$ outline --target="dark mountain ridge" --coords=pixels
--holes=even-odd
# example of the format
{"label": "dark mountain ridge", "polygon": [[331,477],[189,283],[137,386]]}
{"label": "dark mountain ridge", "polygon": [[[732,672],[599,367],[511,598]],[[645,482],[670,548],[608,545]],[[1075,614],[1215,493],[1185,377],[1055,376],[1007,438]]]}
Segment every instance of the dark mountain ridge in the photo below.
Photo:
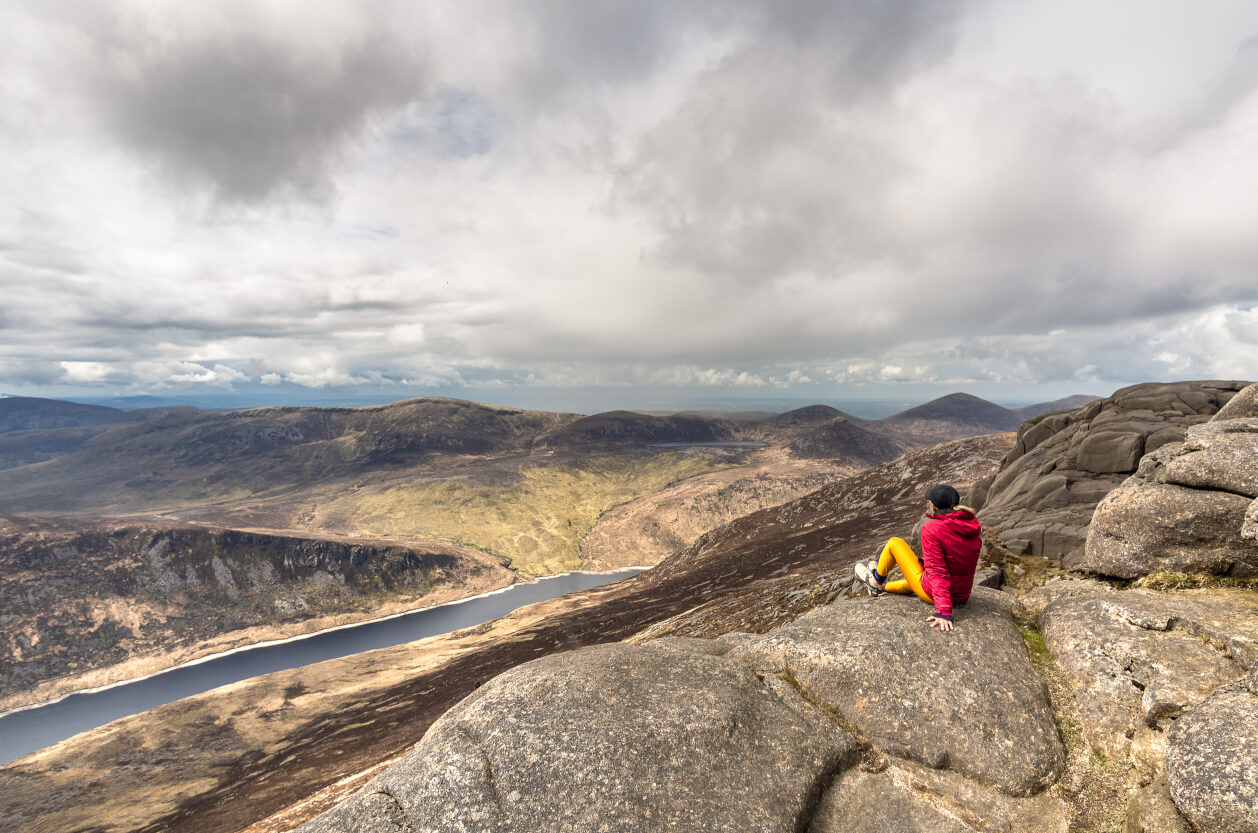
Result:
{"label": "dark mountain ridge", "polygon": [[0,398],[0,432],[18,431],[35,429],[40,430],[105,425],[136,420],[138,418],[118,409],[53,399],[17,396]]}
{"label": "dark mountain ridge", "polygon": [[911,446],[882,433],[868,429],[850,418],[841,416],[828,421],[802,434],[789,444],[789,448],[798,455],[806,457],[820,457],[824,458],[845,457],[870,465],[877,465],[896,458]]}
{"label": "dark mountain ridge", "polygon": [[128,412],[49,400],[0,400],[15,415],[9,425],[54,424],[68,420],[115,420],[104,424],[11,431],[0,436],[0,512],[118,511],[210,500],[231,500],[332,480],[365,478],[418,467],[446,465],[440,461],[495,456],[619,451],[658,444],[754,441],[789,449],[797,456],[879,464],[910,448],[963,437],[1015,429],[1021,421],[1013,411],[967,394],[953,394],[880,421],[860,420],[831,407],[816,405],[764,418],[729,418],[692,413],[661,416],[620,410],[589,416],[521,410],[441,398],[421,398],[362,408],[270,407],[224,413],[177,408]]}
{"label": "dark mountain ridge", "polygon": [[967,432],[971,435],[1017,430],[1022,420],[1015,412],[966,393],[953,393],[879,421],[879,426],[886,430],[892,430],[919,437],[926,441],[939,441],[956,438],[959,432]]}
{"label": "dark mountain ridge", "polygon": [[235,412],[176,412],[145,422],[115,426],[89,438],[79,447],[53,460],[0,472],[0,493],[8,510],[31,512],[72,509],[78,505],[141,503],[155,499],[185,500],[253,493],[331,478],[343,478],[420,463],[436,455],[479,455],[528,450],[536,437],[577,417],[572,415],[509,409],[445,399],[422,399],[364,408],[264,408]]}
{"label": "dark mountain ridge", "polygon": [[560,447],[657,443],[698,443],[730,441],[736,438],[738,423],[727,419],[690,415],[657,416],[627,411],[613,411],[577,419],[538,439],[538,444],[545,447]]}

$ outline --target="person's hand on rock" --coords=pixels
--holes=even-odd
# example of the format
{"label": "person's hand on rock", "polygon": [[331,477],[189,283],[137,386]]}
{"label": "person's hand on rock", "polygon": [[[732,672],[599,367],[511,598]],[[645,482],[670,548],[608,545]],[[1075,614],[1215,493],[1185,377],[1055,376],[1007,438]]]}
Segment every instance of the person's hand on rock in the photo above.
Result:
{"label": "person's hand on rock", "polygon": [[955,626],[953,622],[936,616],[931,616],[926,620],[932,628],[938,627],[940,630],[945,632],[953,630]]}

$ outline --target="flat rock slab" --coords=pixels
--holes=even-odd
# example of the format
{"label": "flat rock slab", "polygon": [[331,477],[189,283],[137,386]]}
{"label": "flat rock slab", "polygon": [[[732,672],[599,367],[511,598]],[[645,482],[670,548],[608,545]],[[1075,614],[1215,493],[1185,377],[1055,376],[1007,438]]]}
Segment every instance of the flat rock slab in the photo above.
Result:
{"label": "flat rock slab", "polygon": [[1258,833],[1258,666],[1254,666],[1242,679],[1218,690],[1202,703],[1175,722],[1169,733],[1167,756],[1168,782],[1172,799],[1200,833]]}
{"label": "flat rock slab", "polygon": [[1039,617],[1048,650],[1071,679],[1080,710],[1081,732],[1092,747],[1108,753],[1126,753],[1138,728],[1151,722],[1166,722],[1208,697],[1216,688],[1236,680],[1248,665],[1258,660],[1258,594],[1236,590],[1207,590],[1173,593],[1133,590],[1088,597],[1062,598],[1050,604]]}
{"label": "flat rock slab", "polygon": [[1068,830],[1067,810],[1063,802],[1046,792],[1030,798],[1015,798],[978,784],[956,773],[903,763],[874,774],[853,768],[841,774],[823,796],[807,833],[972,833],[976,830],[1008,831],[1020,833],[1064,833]]}
{"label": "flat rock slab", "polygon": [[748,831],[792,833],[807,823],[824,782],[859,750],[855,740],[786,686],[766,686],[745,666],[673,643],[664,648],[615,643],[544,657],[496,676],[438,720],[411,753],[337,807],[299,829],[306,833],[345,833],[349,831],[437,833],[607,832],[655,830],[741,833]]}
{"label": "flat rock slab", "polygon": [[1102,595],[1114,592],[1114,587],[1108,583],[1089,578],[1069,575],[1057,577],[1023,595],[1020,599],[1029,615],[1036,618],[1047,606],[1058,599]]}
{"label": "flat rock slab", "polygon": [[765,671],[785,670],[794,676],[809,699],[832,709],[881,751],[935,768],[950,768],[1010,795],[1032,795],[1055,781],[1063,768],[1063,753],[1044,684],[1029,665],[1026,647],[1012,616],[1016,603],[1009,594],[977,587],[968,605],[957,608],[955,631],[944,633],[930,628],[925,621],[932,609],[913,597],[888,595],[819,608],[757,640],[737,642],[728,656]]}

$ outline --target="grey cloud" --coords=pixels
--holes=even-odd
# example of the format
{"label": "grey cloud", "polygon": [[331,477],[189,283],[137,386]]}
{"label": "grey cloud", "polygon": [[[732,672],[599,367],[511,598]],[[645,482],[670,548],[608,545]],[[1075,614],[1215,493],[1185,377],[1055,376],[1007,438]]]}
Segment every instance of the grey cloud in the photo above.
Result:
{"label": "grey cloud", "polygon": [[247,19],[236,31],[209,26],[180,32],[168,43],[140,25],[122,26],[112,33],[90,79],[93,102],[116,136],[133,151],[154,160],[161,169],[178,180],[207,184],[225,201],[253,202],[286,190],[304,197],[326,195],[332,186],[334,164],[347,142],[359,135],[374,114],[392,112],[423,93],[426,73],[421,56],[389,32],[383,22],[328,49],[301,49],[260,25],[255,30]]}
{"label": "grey cloud", "polygon": [[0,357],[0,383],[15,386],[31,385],[36,386],[54,385],[65,376],[65,371],[58,363],[39,358],[25,359]]}
{"label": "grey cloud", "polygon": [[970,2],[937,3],[929,0],[889,3],[876,0],[787,0],[767,4],[755,2],[746,4],[749,14],[761,18],[769,31],[782,34],[793,42],[826,52],[836,88],[848,95],[878,95],[886,85],[900,80],[906,72],[944,56],[952,48],[957,22],[978,3]]}
{"label": "grey cloud", "polygon": [[[788,50],[810,50],[826,56],[827,84],[832,94],[847,96],[877,96],[886,85],[895,83],[907,69],[946,53],[952,43],[955,25],[976,0],[942,3],[920,0],[887,3],[865,0],[789,0],[767,4],[756,0],[704,0],[687,4],[660,0],[630,3],[607,0],[573,3],[562,0],[535,0],[510,4],[505,10],[512,22],[513,34],[525,43],[510,74],[512,90],[532,107],[551,108],[572,104],[573,93],[597,95],[601,86],[633,83],[667,67],[677,50],[691,48],[688,38],[729,37]],[[475,8],[500,14],[505,8],[497,4]]]}

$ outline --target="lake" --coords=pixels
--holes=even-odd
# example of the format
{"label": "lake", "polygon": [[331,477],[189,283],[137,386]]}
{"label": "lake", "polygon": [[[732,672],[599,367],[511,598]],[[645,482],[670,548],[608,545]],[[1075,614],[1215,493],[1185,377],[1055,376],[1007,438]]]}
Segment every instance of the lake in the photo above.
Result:
{"label": "lake", "polygon": [[7,763],[62,740],[117,719],[248,678],[376,649],[389,647],[491,621],[523,606],[609,583],[641,573],[640,569],[603,573],[571,573],[517,585],[485,595],[378,620],[323,631],[275,643],[246,648],[198,660],[141,679],[94,691],[71,694],[60,700],[0,716],[0,764]]}

